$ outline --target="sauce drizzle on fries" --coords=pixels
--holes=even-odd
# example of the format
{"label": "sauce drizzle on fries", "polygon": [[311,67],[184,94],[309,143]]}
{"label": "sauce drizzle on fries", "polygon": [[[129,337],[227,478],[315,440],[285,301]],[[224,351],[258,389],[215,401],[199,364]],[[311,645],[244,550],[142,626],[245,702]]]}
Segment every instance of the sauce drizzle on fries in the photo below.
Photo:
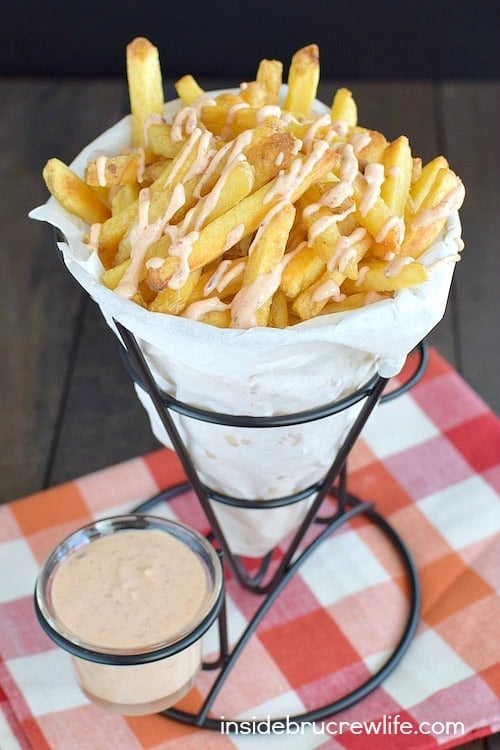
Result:
{"label": "sauce drizzle on fries", "polygon": [[[400,289],[423,283],[433,271],[418,260],[440,234],[449,216],[460,209],[466,193],[461,181],[441,155],[425,165],[412,154],[406,135],[389,142],[381,133],[359,125],[357,105],[349,89],[337,89],[328,113],[315,114],[314,105],[319,79],[319,49],[313,44],[296,51],[291,60],[285,89],[282,85],[283,64],[275,60],[261,60],[254,81],[243,82],[238,89],[214,94],[204,91],[190,74],[175,82],[181,105],[169,122],[165,119],[163,83],[158,51],[150,41],[139,36],[127,46],[127,73],[131,110],[131,142],[126,154],[101,154],[88,164],[83,179],[56,158],[50,159],[42,172],[48,189],[63,207],[89,225],[85,240],[103,263],[102,283],[122,296],[154,312],[179,315],[222,327],[289,326],[321,314],[350,309],[392,296]],[[462,243],[452,261],[459,260]]]}

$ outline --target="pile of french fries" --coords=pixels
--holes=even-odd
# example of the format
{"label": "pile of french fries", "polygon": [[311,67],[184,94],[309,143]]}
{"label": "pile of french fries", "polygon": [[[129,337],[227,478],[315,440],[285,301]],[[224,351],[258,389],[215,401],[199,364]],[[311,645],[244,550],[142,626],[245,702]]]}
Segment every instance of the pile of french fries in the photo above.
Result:
{"label": "pile of french fries", "polygon": [[87,225],[84,239],[103,262],[102,284],[150,311],[182,316],[220,327],[245,328],[264,326],[283,328],[317,316],[355,308],[393,296],[398,290],[425,282],[429,273],[419,259],[439,235],[449,215],[459,209],[465,196],[464,186],[442,155],[425,164],[413,155],[405,135],[390,142],[379,132],[358,125],[357,105],[349,89],[339,88],[326,115],[313,112],[320,72],[318,47],[313,44],[298,50],[291,59],[286,87],[282,87],[283,65],[279,60],[260,60],[254,81],[242,83],[237,91],[207,94],[190,74],[175,83],[180,108],[168,122],[164,116],[164,89],[157,47],[145,38],[136,38],[127,47],[127,73],[132,123],[130,148],[125,153],[103,154],[88,164],[81,178],[56,157],[48,161],[42,174],[49,190],[59,203]]}

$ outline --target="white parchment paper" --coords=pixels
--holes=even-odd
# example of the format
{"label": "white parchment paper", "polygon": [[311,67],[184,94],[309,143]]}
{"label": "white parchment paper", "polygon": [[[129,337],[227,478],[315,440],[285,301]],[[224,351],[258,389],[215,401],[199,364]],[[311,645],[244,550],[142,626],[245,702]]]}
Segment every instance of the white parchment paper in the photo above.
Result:
{"label": "white parchment paper", "polygon": [[[99,306],[108,324],[116,332],[115,319],[134,333],[160,387],[184,403],[227,413],[266,416],[296,412],[319,406],[349,394],[377,372],[386,378],[398,374],[409,352],[428,334],[444,315],[455,264],[444,260],[456,256],[461,230],[458,214],[451,216],[440,238],[420,260],[428,266],[442,260],[431,272],[429,280],[420,286],[398,292],[395,297],[352,311],[319,317],[284,330],[261,328],[245,330],[221,329],[180,317],[150,312],[108,290],[99,282],[103,269],[99,259],[81,239],[88,227],[62,209],[53,197],[30,213],[31,218],[44,221],[61,230],[66,241],[57,243],[69,272]],[[356,407],[323,420],[292,427],[255,429],[218,426],[175,415],[175,420],[203,482],[216,491],[240,498],[259,500],[284,496],[299,491],[322,479],[360,407]],[[246,510],[213,503],[219,520],[234,553],[261,557],[283,539],[302,520],[312,499],[281,508]],[[101,153],[114,154],[130,145],[130,117],[126,117],[87,146],[70,166],[82,176],[87,163]],[[170,443],[147,393],[136,387],[137,394],[148,413],[155,436],[166,446]],[[178,100],[166,104],[166,119],[179,108]],[[318,114],[329,110],[317,103]]]}

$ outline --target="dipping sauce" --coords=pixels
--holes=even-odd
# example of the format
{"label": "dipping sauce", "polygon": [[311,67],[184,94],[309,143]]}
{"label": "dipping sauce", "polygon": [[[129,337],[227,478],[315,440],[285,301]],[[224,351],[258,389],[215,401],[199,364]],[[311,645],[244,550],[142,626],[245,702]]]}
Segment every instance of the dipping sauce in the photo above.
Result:
{"label": "dipping sauce", "polygon": [[206,539],[188,527],[159,517],[132,515],[103,519],[78,530],[61,542],[47,559],[38,578],[35,595],[37,616],[46,633],[64,649],[70,652],[76,677],[83,692],[92,702],[113,713],[136,715],[155,713],[169,708],[188,692],[195,683],[202,661],[201,638],[215,618],[221,603],[222,571],[216,552]]}
{"label": "dipping sauce", "polygon": [[200,610],[207,592],[207,578],[202,564],[189,547],[174,537],[158,529],[125,531],[102,537],[74,552],[57,568],[52,584],[52,604],[60,622],[70,631],[86,642],[95,646],[129,649],[147,647],[169,640],[183,632]]}

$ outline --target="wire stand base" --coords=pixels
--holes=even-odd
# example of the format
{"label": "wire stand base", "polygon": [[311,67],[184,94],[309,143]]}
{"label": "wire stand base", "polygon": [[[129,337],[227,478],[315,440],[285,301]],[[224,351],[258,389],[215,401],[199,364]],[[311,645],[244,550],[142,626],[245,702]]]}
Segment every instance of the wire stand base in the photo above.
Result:
{"label": "wire stand base", "polygon": [[[388,380],[377,375],[348,397],[316,409],[277,417],[256,417],[244,415],[230,415],[207,411],[181,403],[159,389],[133,333],[115,321],[119,333],[126,348],[125,364],[136,383],[148,393],[190,482],[174,487],[136,506],[135,512],[145,512],[161,502],[169,500],[192,489],[205,514],[211,530],[209,537],[219,548],[219,552],[239,585],[255,594],[263,596],[263,600],[235,645],[229,648],[226,610],[224,600],[218,618],[220,654],[213,662],[203,664],[203,669],[220,670],[198,713],[190,713],[173,707],[163,712],[165,716],[196,727],[222,731],[223,720],[208,716],[213,704],[246,644],[274,602],[300,567],[332,532],[353,518],[362,515],[377,527],[398,555],[403,566],[409,589],[408,615],[401,636],[383,665],[360,685],[340,698],[309,711],[285,718],[298,722],[316,721],[350,707],[374,690],[398,664],[409,645],[417,627],[420,607],[420,590],[417,571],[409,552],[399,535],[369,502],[364,502],[346,491],[346,467],[349,454],[376,403],[394,398],[407,390],[419,379],[425,368],[427,360],[427,349],[423,341],[419,346],[419,364],[414,374],[397,390],[382,396]],[[255,501],[224,496],[203,484],[175,424],[170,412],[174,411],[188,417],[221,425],[260,428],[292,425],[325,418],[359,403],[363,402],[331,466],[322,481],[296,494],[276,499]],[[270,572],[275,549],[262,557],[257,572],[250,576],[240,557],[232,551],[213,509],[213,502],[247,509],[280,507],[301,501],[311,497],[311,503],[302,521],[294,532],[275,570]],[[320,515],[320,508],[328,495],[337,501],[337,511],[326,517]],[[315,526],[320,529],[314,539],[301,547],[307,532]],[[283,726],[284,718],[271,718],[269,727]],[[248,720],[224,719],[224,723],[235,727]]]}
{"label": "wire stand base", "polygon": [[[332,532],[356,516],[364,515],[379,529],[398,555],[403,565],[409,589],[408,613],[405,625],[399,640],[382,666],[366,680],[344,696],[308,712],[285,717],[273,717],[269,722],[270,731],[274,726],[282,728],[285,721],[306,722],[317,721],[333,715],[360,701],[381,684],[397,665],[410,645],[419,621],[420,599],[420,589],[417,571],[408,549],[396,531],[374,508],[372,503],[364,502],[349,494],[344,508],[327,519],[318,517],[313,522],[323,526],[319,534],[287,567],[279,582],[266,596],[237,642],[230,652],[228,646],[226,613],[223,607],[219,619],[220,655],[214,662],[204,663],[203,669],[220,669],[219,674],[197,713],[191,713],[174,707],[162,712],[166,717],[200,728],[221,731],[225,723],[234,727],[244,725],[249,720],[216,719],[208,715],[215,700],[245,646],[277,598],[300,567]],[[182,483],[137,506],[133,512],[146,512],[160,503],[167,501],[192,489],[190,483]],[[333,490],[330,495],[337,497]]]}

